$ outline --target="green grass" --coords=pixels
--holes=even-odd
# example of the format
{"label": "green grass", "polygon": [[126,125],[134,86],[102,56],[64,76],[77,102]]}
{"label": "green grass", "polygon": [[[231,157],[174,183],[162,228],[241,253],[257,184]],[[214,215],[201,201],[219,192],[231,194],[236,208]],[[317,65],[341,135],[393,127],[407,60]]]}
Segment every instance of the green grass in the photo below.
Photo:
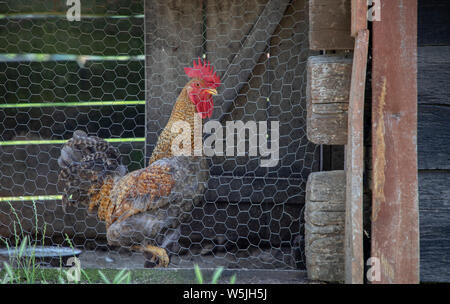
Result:
{"label": "green grass", "polygon": [[[214,272],[212,276],[210,284],[217,284],[223,272],[224,268],[222,267],[218,267]],[[204,278],[203,280],[203,275],[198,265],[196,263],[194,266],[194,270],[197,282],[197,283],[201,284],[205,283]],[[229,283],[233,285],[236,281],[236,274],[233,274],[230,279]]]}
{"label": "green grass", "polygon": [[[79,268],[79,273],[74,274],[71,268],[66,268],[62,267],[63,262],[60,256],[60,267],[50,268],[41,266],[35,255],[35,251],[38,246],[44,246],[46,226],[44,225],[41,240],[41,245],[37,245],[38,235],[38,220],[35,200],[33,202],[35,230],[28,234],[22,228],[19,216],[12,204],[8,201],[13,217],[14,240],[10,241],[4,238],[0,237],[0,242],[4,243],[7,249],[11,250],[15,253],[10,257],[8,262],[4,262],[0,270],[0,284],[110,284],[153,283],[205,283],[218,284],[225,268],[219,267],[213,272],[210,282],[206,282],[202,273],[198,265],[194,265],[194,273],[192,276],[182,271],[162,269],[138,269],[134,270],[122,269],[87,269]],[[74,248],[73,243],[66,233],[65,240],[73,250]],[[236,274],[232,274],[229,283],[234,284],[236,281]],[[25,254],[26,248],[31,249],[31,254]]]}
{"label": "green grass", "polygon": [[[14,240],[12,245],[7,239],[0,237],[0,241],[3,242],[7,249],[15,253],[9,257],[9,261],[3,263],[3,268],[0,272],[0,283],[5,284],[35,284],[58,283],[62,284],[71,283],[89,283],[120,284],[131,283],[131,272],[126,269],[123,269],[115,273],[108,273],[106,274],[97,269],[97,276],[94,276],[92,272],[88,272],[80,268],[80,275],[78,280],[69,280],[70,270],[64,270],[62,266],[62,257],[60,257],[60,267],[53,269],[44,268],[38,263],[35,253],[37,246],[36,240],[33,242],[31,237],[25,234],[18,215],[14,207],[8,202],[11,212],[15,219],[13,223],[14,231]],[[38,240],[38,220],[35,200],[33,206],[35,217],[35,232],[34,239]],[[66,240],[72,249],[74,248],[70,239],[66,233]],[[42,247],[44,245],[46,225],[42,235]],[[24,254],[27,247],[32,253],[28,255]],[[76,279],[76,276],[71,277]]]}

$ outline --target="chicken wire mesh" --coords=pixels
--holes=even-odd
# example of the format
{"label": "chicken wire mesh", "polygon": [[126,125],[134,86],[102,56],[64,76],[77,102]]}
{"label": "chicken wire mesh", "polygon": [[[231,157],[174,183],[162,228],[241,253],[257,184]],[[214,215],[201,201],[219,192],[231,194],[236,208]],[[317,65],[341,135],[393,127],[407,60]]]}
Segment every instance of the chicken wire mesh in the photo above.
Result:
{"label": "chicken wire mesh", "polygon": [[[19,230],[36,235],[37,244],[69,246],[67,237],[74,246],[83,250],[80,260],[83,267],[131,268],[144,266],[145,257],[126,246],[108,243],[106,224],[94,216],[87,215],[87,207],[81,206],[63,211],[61,205],[61,189],[57,187],[60,169],[57,161],[64,143],[73,136],[74,130],[84,130],[88,135],[104,138],[119,151],[121,162],[130,173],[147,165],[160,135],[169,120],[175,102],[188,80],[183,67],[190,67],[194,59],[201,57],[209,60],[221,78],[212,118],[225,126],[227,121],[279,121],[279,160],[274,167],[261,167],[262,155],[250,156],[248,142],[245,156],[223,156],[201,157],[208,165],[200,171],[207,174],[203,189],[197,192],[198,199],[182,212],[188,215],[185,220],[176,222],[177,246],[166,247],[170,255],[170,267],[192,267],[194,263],[206,267],[286,269],[303,268],[303,211],[306,180],[310,172],[319,170],[319,148],[306,139],[306,61],[309,55],[308,44],[307,0],[280,1],[255,0],[247,1],[223,1],[195,0],[185,1],[127,0],[81,1],[81,21],[67,21],[65,1],[0,1],[0,97],[0,236],[11,243]],[[154,240],[160,247],[166,241]]]}

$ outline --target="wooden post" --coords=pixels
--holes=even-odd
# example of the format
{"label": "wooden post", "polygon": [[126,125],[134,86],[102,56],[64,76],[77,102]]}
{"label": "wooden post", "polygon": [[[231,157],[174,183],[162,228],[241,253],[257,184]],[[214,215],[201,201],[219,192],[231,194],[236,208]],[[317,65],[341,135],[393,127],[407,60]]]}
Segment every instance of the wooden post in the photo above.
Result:
{"label": "wooden post", "polygon": [[345,159],[346,181],[346,206],[345,229],[345,282],[349,284],[362,284],[364,280],[363,228],[363,200],[364,140],[364,102],[369,35],[367,28],[367,2],[364,0],[352,0],[351,5],[352,16],[351,21],[351,33],[355,38],[355,45],[353,59],[352,73],[349,102],[347,140]]}
{"label": "wooden post", "polygon": [[307,273],[310,280],[317,280],[331,282],[344,282],[344,243],[345,209],[345,190],[346,188],[345,173],[342,169],[337,171],[314,172],[309,175],[306,190],[305,219],[305,253]]}
{"label": "wooden post", "polygon": [[351,3],[351,36],[356,37],[359,31],[362,30],[367,29],[367,11],[368,9],[367,0],[352,0]]}
{"label": "wooden post", "polygon": [[269,0],[264,9],[249,33],[238,53],[234,56],[232,61],[228,66],[221,80],[223,84],[222,93],[215,98],[215,109],[213,113],[212,119],[216,119],[222,122],[226,115],[229,115],[235,100],[244,85],[248,80],[257,63],[259,58],[263,55],[277,26],[280,22],[289,3],[289,0]]}
{"label": "wooden post", "polygon": [[419,236],[417,162],[417,32],[417,0],[403,0],[401,5],[396,1],[381,1],[381,22],[373,22],[372,137],[373,194],[372,201],[372,233],[371,256],[379,259],[381,270],[381,280],[372,283],[419,283]]}
{"label": "wooden post", "polygon": [[327,0],[309,0],[309,46],[311,50],[342,50],[353,49],[354,45],[354,40],[351,35],[351,0],[337,0],[333,1]]}
{"label": "wooden post", "polygon": [[348,137],[346,149],[346,210],[345,233],[345,283],[363,284],[364,280],[363,272],[364,268],[363,251],[363,135],[364,97],[369,34],[368,30],[360,30],[356,37],[353,62],[348,115]]}
{"label": "wooden post", "polygon": [[312,56],[308,58],[307,73],[307,136],[310,141],[317,144],[330,145],[345,145],[347,141],[347,119],[352,67],[352,58],[348,58],[340,56]]}

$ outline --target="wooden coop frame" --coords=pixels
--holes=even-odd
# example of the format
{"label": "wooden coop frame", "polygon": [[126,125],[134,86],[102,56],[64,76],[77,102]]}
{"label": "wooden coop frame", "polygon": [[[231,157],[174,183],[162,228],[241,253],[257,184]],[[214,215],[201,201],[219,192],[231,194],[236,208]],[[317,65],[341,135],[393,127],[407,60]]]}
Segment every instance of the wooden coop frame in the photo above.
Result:
{"label": "wooden coop frame", "polygon": [[[306,115],[306,127],[307,137],[314,147],[320,145],[321,167],[314,165],[308,178],[305,197],[305,248],[308,279],[324,281],[352,283],[418,283],[422,278],[423,268],[426,264],[426,281],[450,280],[450,267],[445,263],[449,256],[441,252],[449,247],[448,205],[449,190],[445,183],[450,180],[448,160],[444,145],[436,160],[420,159],[420,154],[436,155],[429,152],[440,145],[439,140],[421,139],[418,128],[444,136],[442,140],[450,140],[448,120],[450,116],[448,98],[448,79],[445,74],[450,68],[450,39],[448,22],[450,5],[441,0],[430,0],[425,4],[419,0],[404,0],[400,6],[397,0],[379,0],[381,21],[367,21],[368,0],[268,0],[255,15],[255,22],[247,25],[245,38],[229,63],[220,65],[224,90],[216,100],[219,110],[215,111],[213,119],[223,121],[230,112],[244,84],[265,54],[265,48],[277,34],[277,25],[292,22],[285,15],[294,2],[306,8],[306,22],[301,29],[309,29],[309,49],[307,54]],[[192,43],[171,48],[161,48],[160,42],[173,37],[167,36],[173,24],[165,14],[176,20],[180,1],[168,1],[169,10],[158,4],[165,1],[143,0],[145,4],[145,82],[148,90],[152,80],[152,73],[173,78],[172,71],[180,68],[180,62],[169,61],[163,70],[154,59],[182,54],[183,67],[190,63],[191,59],[202,52],[202,32],[206,30],[202,22],[194,23],[190,29],[196,34]],[[166,104],[150,105],[148,95],[145,101],[139,101],[146,109],[145,136],[139,138],[145,148],[146,163],[159,133],[167,121],[171,108]],[[39,207],[37,214],[58,219],[62,226],[66,225],[63,213],[57,207],[56,197]],[[202,0],[194,0],[187,4],[203,8],[192,12],[201,21],[205,8]],[[419,211],[419,190],[421,183],[426,191],[424,201],[431,206]],[[425,27],[424,23],[439,12],[444,17]],[[230,177],[214,176],[218,185],[223,180],[230,183]],[[99,231],[90,228],[85,236],[95,237]],[[72,235],[84,229],[78,227],[70,230]],[[431,74],[437,74],[435,83],[430,83]],[[371,281],[367,279],[368,270],[376,279]],[[55,235],[64,229],[55,225]],[[163,100],[175,100],[173,96],[164,96]],[[443,244],[429,244],[436,242],[437,236]],[[161,26],[168,31],[154,31]],[[426,37],[417,42],[418,34]],[[2,218],[8,212],[1,208]],[[441,276],[434,273],[441,270],[445,273]],[[434,202],[444,198],[443,204]],[[98,223],[91,219],[93,228]],[[424,147],[429,140],[431,148]],[[0,230],[8,232],[5,225]],[[443,216],[435,216],[443,210]],[[31,232],[31,224],[25,223]],[[421,10],[427,13],[420,17]],[[377,259],[368,261],[371,256]],[[177,83],[173,87],[183,86]]]}
{"label": "wooden coop frame", "polygon": [[[377,266],[379,273],[370,283],[419,283],[419,224],[417,147],[417,0],[410,0],[400,6],[394,1],[380,1],[381,22],[372,21],[372,110],[372,128],[364,128],[365,95],[367,58],[369,45],[368,17],[368,6],[365,0],[340,1],[331,7],[322,0],[310,1],[310,47],[315,50],[336,51],[335,55],[321,55],[310,58],[308,69],[308,136],[311,141],[325,145],[345,145],[345,171],[335,171],[312,173],[308,179],[306,214],[306,254],[309,279],[363,284],[365,280],[365,263],[370,256],[378,260],[369,260],[369,267]],[[367,224],[371,222],[370,255],[364,254],[363,237]],[[364,130],[372,134],[371,154],[371,160],[364,161],[365,150]],[[372,215],[364,219],[364,210],[370,209],[370,197],[372,201]],[[353,61],[345,54],[339,50],[353,50]],[[369,189],[364,181],[364,175],[368,175],[372,183]],[[340,11],[335,7],[346,8]],[[323,80],[332,78],[328,83]],[[327,23],[333,17],[333,23]],[[401,154],[394,151],[406,151]],[[351,36],[355,41],[353,46]]]}

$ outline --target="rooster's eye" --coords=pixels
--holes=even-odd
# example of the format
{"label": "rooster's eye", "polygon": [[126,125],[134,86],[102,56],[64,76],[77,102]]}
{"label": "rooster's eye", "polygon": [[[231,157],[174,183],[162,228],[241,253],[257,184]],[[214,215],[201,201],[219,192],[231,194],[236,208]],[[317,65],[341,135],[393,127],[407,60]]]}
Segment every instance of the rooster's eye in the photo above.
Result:
{"label": "rooster's eye", "polygon": [[199,83],[195,83],[196,88],[197,87],[200,87],[200,84]]}

